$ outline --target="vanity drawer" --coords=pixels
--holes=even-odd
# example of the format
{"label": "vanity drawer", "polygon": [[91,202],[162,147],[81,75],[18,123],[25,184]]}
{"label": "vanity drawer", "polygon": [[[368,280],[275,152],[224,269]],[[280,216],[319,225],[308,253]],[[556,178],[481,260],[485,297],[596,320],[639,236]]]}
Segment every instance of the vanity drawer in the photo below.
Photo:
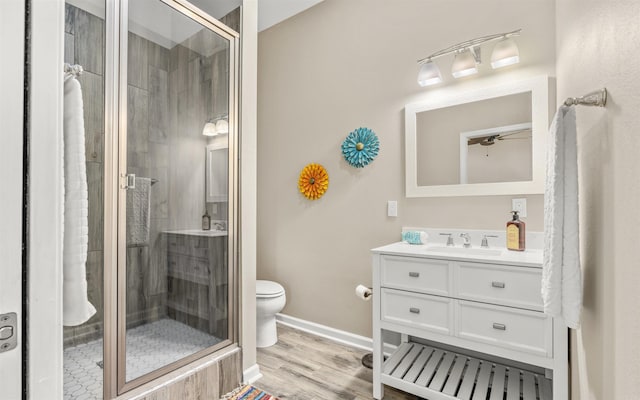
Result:
{"label": "vanity drawer", "polygon": [[196,283],[207,285],[209,284],[209,268],[207,259],[203,259],[175,254],[170,253],[168,256],[168,275],[171,276]]}
{"label": "vanity drawer", "polygon": [[449,262],[438,260],[406,257],[390,256],[383,256],[381,262],[381,285],[385,287],[415,291],[439,295],[450,295],[450,277]]}
{"label": "vanity drawer", "polygon": [[457,267],[457,297],[472,300],[537,310],[542,310],[543,307],[541,293],[542,270],[538,268],[531,268],[470,263],[460,263]]}
{"label": "vanity drawer", "polygon": [[167,234],[167,245],[169,253],[175,253],[200,258],[208,258],[209,254],[210,238],[190,235]]}
{"label": "vanity drawer", "polygon": [[457,336],[464,339],[472,340],[542,356],[552,357],[552,318],[540,312],[531,311],[459,300],[457,304]]}
{"label": "vanity drawer", "polygon": [[381,294],[381,319],[387,322],[400,324],[436,332],[447,335],[451,335],[453,331],[453,299],[428,295],[383,288]]}

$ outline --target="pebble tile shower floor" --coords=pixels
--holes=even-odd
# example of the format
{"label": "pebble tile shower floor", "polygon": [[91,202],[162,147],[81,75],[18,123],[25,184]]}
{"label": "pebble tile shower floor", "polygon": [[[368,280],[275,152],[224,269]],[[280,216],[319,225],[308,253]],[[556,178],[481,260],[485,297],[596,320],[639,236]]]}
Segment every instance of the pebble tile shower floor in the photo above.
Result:
{"label": "pebble tile shower floor", "polygon": [[[158,321],[140,326],[127,331],[127,381],[139,377],[156,369],[220,342],[218,338],[171,319],[163,319]],[[102,367],[103,353],[103,340],[99,339],[88,343],[66,348],[64,352],[64,400],[94,400],[103,398],[102,391],[103,371]]]}

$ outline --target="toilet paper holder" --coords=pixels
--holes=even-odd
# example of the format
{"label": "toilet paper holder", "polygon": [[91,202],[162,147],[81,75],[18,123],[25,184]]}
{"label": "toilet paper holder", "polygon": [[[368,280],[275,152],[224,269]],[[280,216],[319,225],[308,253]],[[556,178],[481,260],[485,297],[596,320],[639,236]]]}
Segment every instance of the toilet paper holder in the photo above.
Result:
{"label": "toilet paper holder", "polygon": [[361,284],[360,284],[356,286],[355,291],[356,296],[361,299],[366,301],[370,300],[371,296],[373,295],[373,291],[371,287],[368,287]]}
{"label": "toilet paper holder", "polygon": [[[369,301],[373,294],[373,288],[369,287],[360,284],[355,287],[355,293],[357,297],[365,301]],[[373,368],[373,353],[367,353],[362,356],[361,361],[362,365],[369,369]]]}

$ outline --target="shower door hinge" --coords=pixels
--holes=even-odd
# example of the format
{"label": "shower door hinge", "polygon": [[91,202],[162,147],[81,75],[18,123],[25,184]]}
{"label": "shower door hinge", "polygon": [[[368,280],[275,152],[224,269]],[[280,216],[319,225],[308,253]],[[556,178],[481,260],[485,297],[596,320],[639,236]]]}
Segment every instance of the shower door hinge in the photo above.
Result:
{"label": "shower door hinge", "polygon": [[18,335],[17,334],[17,313],[8,313],[6,314],[0,314],[0,353],[6,352],[16,348]]}
{"label": "shower door hinge", "polygon": [[136,178],[135,174],[127,174],[122,177],[125,178],[125,183],[122,188],[126,190],[135,189],[135,178]]}

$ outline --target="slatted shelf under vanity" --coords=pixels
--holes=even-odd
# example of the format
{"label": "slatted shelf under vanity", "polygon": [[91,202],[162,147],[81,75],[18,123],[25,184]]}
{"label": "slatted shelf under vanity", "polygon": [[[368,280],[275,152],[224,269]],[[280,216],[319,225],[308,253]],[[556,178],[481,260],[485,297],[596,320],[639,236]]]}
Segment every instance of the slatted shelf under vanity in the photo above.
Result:
{"label": "slatted shelf under vanity", "polygon": [[552,381],[543,375],[445,350],[416,343],[408,342],[400,345],[384,364],[381,378],[383,383],[432,400],[552,400]]}

